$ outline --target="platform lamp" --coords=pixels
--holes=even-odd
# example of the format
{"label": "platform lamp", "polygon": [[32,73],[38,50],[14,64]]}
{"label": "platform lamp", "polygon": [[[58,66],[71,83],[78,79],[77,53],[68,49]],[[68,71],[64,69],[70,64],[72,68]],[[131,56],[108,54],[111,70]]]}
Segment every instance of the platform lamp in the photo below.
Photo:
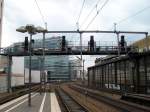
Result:
{"label": "platform lamp", "polygon": [[36,34],[36,27],[35,29],[34,25],[30,24],[25,25],[27,26],[22,26],[15,30],[22,33],[24,33],[28,32],[30,36],[30,40],[29,49],[29,88],[28,101],[28,105],[31,106],[31,60],[32,50],[31,52],[32,46],[32,41],[31,43],[32,39],[32,35]]}

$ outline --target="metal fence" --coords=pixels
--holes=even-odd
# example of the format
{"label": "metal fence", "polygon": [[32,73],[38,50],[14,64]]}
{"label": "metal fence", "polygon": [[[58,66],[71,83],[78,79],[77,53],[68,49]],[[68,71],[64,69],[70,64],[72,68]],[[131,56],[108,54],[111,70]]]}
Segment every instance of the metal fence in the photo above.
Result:
{"label": "metal fence", "polygon": [[149,93],[150,95],[150,53],[141,53],[139,54],[134,54],[126,56],[119,57],[113,58],[109,60],[106,60],[92,67],[88,68],[88,82],[89,86],[95,88],[99,88],[108,89],[117,90],[124,93],[124,92],[137,93],[142,93],[146,94]]}

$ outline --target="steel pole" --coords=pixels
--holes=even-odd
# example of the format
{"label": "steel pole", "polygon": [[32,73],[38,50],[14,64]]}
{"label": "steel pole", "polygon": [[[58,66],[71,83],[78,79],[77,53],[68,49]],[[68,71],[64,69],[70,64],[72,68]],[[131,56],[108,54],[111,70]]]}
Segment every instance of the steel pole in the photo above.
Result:
{"label": "steel pole", "polygon": [[28,101],[28,105],[31,106],[31,64],[32,56],[31,58],[32,52],[31,53],[32,47],[32,34],[30,34],[30,40],[29,53],[29,84],[28,82],[29,86]]}
{"label": "steel pole", "polygon": [[85,79],[84,68],[84,64],[85,60],[83,58],[83,80],[85,83]]}
{"label": "steel pole", "polygon": [[42,60],[40,56],[39,59],[39,64],[40,76],[40,96],[42,93],[42,79],[41,68]]}
{"label": "steel pole", "polygon": [[7,81],[8,85],[7,83],[8,88],[7,89],[8,93],[11,93],[11,69],[12,61],[12,57],[10,56],[8,56],[8,74]]}
{"label": "steel pole", "polygon": [[42,71],[44,78],[43,76],[44,80],[44,89],[45,87],[46,75],[44,71],[45,69],[45,32],[43,32],[43,54],[42,63],[43,61],[42,66]]}
{"label": "steel pole", "polygon": [[[82,66],[82,33],[80,31],[80,52],[81,60],[80,58],[81,64]],[[82,71],[82,69],[81,72],[81,73],[83,76]],[[82,80],[82,76],[81,76],[81,77]]]}
{"label": "steel pole", "polygon": [[145,33],[146,36],[145,41],[146,47],[146,51],[150,50],[149,49],[148,40],[149,42],[148,37],[148,33]]}
{"label": "steel pole", "polygon": [[[24,64],[24,86],[25,84],[25,62]],[[25,59],[24,58],[24,60],[25,60]]]}
{"label": "steel pole", "polygon": [[79,31],[47,31],[44,33],[113,33],[111,34],[115,33],[114,34],[117,32],[121,34],[121,33],[132,34],[144,34],[149,32],[145,32],[131,31],[110,31],[96,30],[81,30]]}
{"label": "steel pole", "polygon": [[80,33],[80,49],[81,61],[82,59],[82,33]]}
{"label": "steel pole", "polygon": [[119,37],[119,33],[115,33],[117,34],[117,38],[118,48],[118,56],[120,56],[120,50]]}

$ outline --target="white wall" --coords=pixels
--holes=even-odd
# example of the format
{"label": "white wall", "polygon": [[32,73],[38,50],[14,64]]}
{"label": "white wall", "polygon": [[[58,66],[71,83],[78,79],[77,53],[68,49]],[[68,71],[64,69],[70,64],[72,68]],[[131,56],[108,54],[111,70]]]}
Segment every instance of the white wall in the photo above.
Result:
{"label": "white wall", "polygon": [[[40,71],[34,70],[32,70],[31,73],[32,82],[35,83],[39,83],[40,81]],[[29,80],[29,69],[26,68],[25,71],[25,82],[27,83]]]}
{"label": "white wall", "polygon": [[11,82],[12,86],[24,85],[24,57],[13,57],[12,60],[12,78]]}
{"label": "white wall", "polygon": [[7,91],[7,81],[6,76],[0,76],[0,93]]}
{"label": "white wall", "polygon": [[[13,60],[12,67],[12,74],[15,75],[20,76],[22,77],[18,77],[12,78],[12,81],[13,85],[17,85],[24,84],[24,72],[25,72],[25,82],[28,82],[29,80],[29,71],[26,67],[25,71],[24,70],[24,57],[13,57],[12,62]],[[33,83],[37,83],[40,82],[40,71],[38,71],[34,70],[34,72],[32,69],[31,75],[32,73],[31,77],[32,75],[32,81]]]}
{"label": "white wall", "polygon": [[24,57],[13,57],[12,62],[12,74],[19,74],[23,76],[24,76]]}
{"label": "white wall", "polygon": [[[7,90],[7,75],[5,74],[6,75],[0,76],[0,93],[8,91]],[[24,77],[19,77],[14,76],[10,77],[12,78],[11,82],[11,86],[14,87],[14,86],[23,85],[24,83]]]}
{"label": "white wall", "polygon": [[12,79],[11,85],[12,83],[11,87],[12,85],[12,87],[20,85],[24,85],[24,77],[17,77],[13,76]]}

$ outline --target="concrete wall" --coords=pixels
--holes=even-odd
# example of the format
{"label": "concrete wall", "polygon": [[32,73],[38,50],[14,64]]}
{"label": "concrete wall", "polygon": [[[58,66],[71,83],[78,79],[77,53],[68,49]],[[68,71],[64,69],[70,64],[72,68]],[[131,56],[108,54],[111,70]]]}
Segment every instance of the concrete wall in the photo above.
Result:
{"label": "concrete wall", "polygon": [[24,85],[24,77],[16,76],[12,76],[12,83],[11,81],[12,87],[20,85]]}
{"label": "concrete wall", "polygon": [[12,74],[18,74],[22,76],[24,76],[24,57],[13,57],[12,62],[13,60],[12,65]]}
{"label": "concrete wall", "polygon": [[7,81],[6,76],[0,75],[0,93],[8,91],[7,90]]}
{"label": "concrete wall", "polygon": [[[8,91],[7,90],[7,74],[0,74],[0,93]],[[11,82],[12,87],[20,85],[23,85],[24,83],[24,77],[16,76],[15,75],[10,78],[12,79]]]}
{"label": "concrete wall", "polygon": [[[17,77],[13,77],[12,80],[12,85],[23,85],[25,80],[26,84],[29,80],[29,69],[25,68],[27,69],[24,69],[24,57],[13,57],[12,70],[12,75],[14,75]],[[31,75],[32,73],[31,77],[32,75],[32,82],[35,83],[39,83],[40,81],[40,71],[32,70]],[[25,78],[24,80],[24,76],[25,74]]]}
{"label": "concrete wall", "polygon": [[12,60],[12,86],[24,85],[24,57],[13,57]]}
{"label": "concrete wall", "polygon": [[[34,70],[32,70],[31,73],[32,83],[39,83],[40,81],[40,71]],[[26,68],[25,71],[25,82],[28,83],[29,79],[29,69]]]}

